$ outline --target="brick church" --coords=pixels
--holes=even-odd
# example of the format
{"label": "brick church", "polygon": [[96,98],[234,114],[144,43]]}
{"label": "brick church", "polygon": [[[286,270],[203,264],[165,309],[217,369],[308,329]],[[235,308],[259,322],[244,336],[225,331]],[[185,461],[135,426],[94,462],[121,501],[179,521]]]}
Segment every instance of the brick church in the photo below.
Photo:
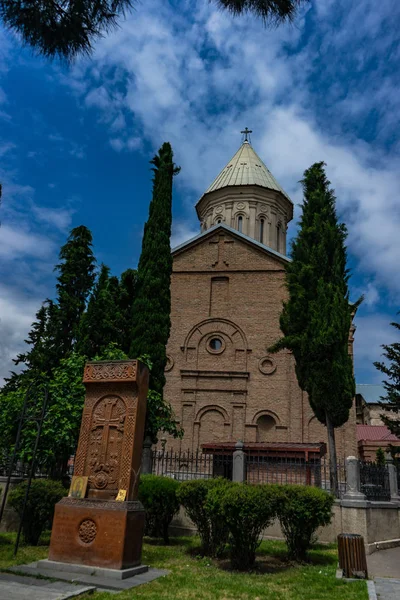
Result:
{"label": "brick church", "polygon": [[[298,385],[295,373],[293,356],[287,350],[271,356],[267,348],[280,337],[279,317],[286,294],[284,265],[288,262],[286,237],[288,224],[293,219],[293,203],[252,147],[247,135],[241,147],[203,194],[196,206],[201,233],[173,250],[171,330],[167,353],[165,398],[171,403],[178,421],[184,430],[184,440],[168,440],[168,447],[205,451],[231,447],[240,439],[248,446],[274,449],[278,454],[293,448],[301,449],[305,457],[327,440],[325,427],[314,417],[307,398]],[[338,457],[354,455],[356,451],[356,416],[353,408],[348,422],[336,434]],[[352,352],[353,330],[349,340],[349,351]]]}

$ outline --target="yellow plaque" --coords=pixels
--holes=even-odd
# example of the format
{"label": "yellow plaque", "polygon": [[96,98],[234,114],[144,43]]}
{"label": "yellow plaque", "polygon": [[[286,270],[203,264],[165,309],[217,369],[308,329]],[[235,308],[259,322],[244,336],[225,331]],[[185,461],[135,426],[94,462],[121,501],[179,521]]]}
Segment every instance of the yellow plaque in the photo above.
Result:
{"label": "yellow plaque", "polygon": [[85,498],[88,482],[88,476],[73,476],[70,487],[68,496],[75,498]]}
{"label": "yellow plaque", "polygon": [[121,502],[125,501],[127,492],[126,490],[120,489],[118,492],[116,499],[116,501],[121,501]]}

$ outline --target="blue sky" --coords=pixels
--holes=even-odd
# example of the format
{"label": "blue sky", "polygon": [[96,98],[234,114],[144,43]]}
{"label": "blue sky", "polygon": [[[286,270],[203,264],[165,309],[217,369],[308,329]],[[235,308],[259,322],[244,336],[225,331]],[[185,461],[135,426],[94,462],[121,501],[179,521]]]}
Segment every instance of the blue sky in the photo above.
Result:
{"label": "blue sky", "polygon": [[[42,300],[54,293],[53,267],[70,227],[85,223],[93,232],[97,259],[109,265],[115,274],[137,264],[151,190],[150,159],[163,141],[171,141],[181,171],[175,185],[173,245],[199,233],[193,204],[240,145],[240,130],[246,125],[253,129],[252,141],[255,149],[296,204],[301,203],[300,179],[305,168],[323,159],[338,197],[338,211],[348,227],[349,262],[352,269],[351,289],[353,299],[364,293],[366,298],[358,313],[355,352],[356,378],[361,384],[381,380],[371,363],[380,357],[380,344],[394,341],[391,325],[399,308],[400,217],[399,120],[400,4],[395,0],[314,0],[291,25],[267,30],[254,17],[234,18],[206,0],[147,0],[141,2],[114,33],[98,41],[92,57],[79,59],[69,66],[39,58],[11,34],[0,29],[0,177],[3,184],[0,239],[0,378],[8,372]],[[296,223],[289,224],[291,236],[295,233]]]}

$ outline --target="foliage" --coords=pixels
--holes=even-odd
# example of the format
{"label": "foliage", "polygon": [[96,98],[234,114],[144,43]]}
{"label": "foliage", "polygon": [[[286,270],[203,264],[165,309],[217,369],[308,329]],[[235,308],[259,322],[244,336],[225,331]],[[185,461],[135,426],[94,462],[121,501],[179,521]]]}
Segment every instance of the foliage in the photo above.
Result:
{"label": "foliage", "polygon": [[196,526],[201,542],[201,549],[203,554],[207,556],[219,556],[225,548],[228,536],[228,532],[225,523],[221,520],[220,516],[210,511],[210,507],[207,503],[208,493],[215,489],[223,490],[230,484],[227,480],[220,478],[214,479],[203,479],[188,481],[181,484],[177,494],[179,501],[185,509],[187,514]]}
{"label": "foliage", "polygon": [[177,424],[175,415],[172,408],[171,404],[163,398],[161,394],[152,390],[149,390],[147,400],[147,407],[145,431],[145,437],[150,437],[153,443],[157,443],[158,439],[158,433],[161,431],[170,435],[177,439],[182,439],[185,431]]}
{"label": "foliage", "polygon": [[[62,359],[59,366],[54,370],[52,378],[48,383],[49,401],[47,412],[43,425],[39,444],[38,463],[41,468],[55,475],[61,475],[65,468],[69,456],[75,450],[79,433],[85,390],[82,380],[85,357],[72,353],[68,358]],[[27,419],[23,426],[18,459],[25,463],[30,463],[37,432],[36,420],[40,413],[44,396],[44,380],[30,389],[28,393],[29,399],[26,415]],[[3,429],[4,435],[2,442],[3,449],[9,449],[14,441],[19,418],[27,389],[22,385],[18,390],[0,394],[0,425]]]}
{"label": "foliage", "polygon": [[136,294],[137,271],[132,269],[128,269],[121,274],[119,286],[119,315],[120,347],[127,355],[129,354],[132,338],[132,324],[133,304]]}
{"label": "foliage", "polygon": [[80,226],[71,230],[69,237],[65,245],[60,250],[60,262],[55,268],[58,273],[56,288],[57,292],[58,318],[59,322],[57,330],[57,346],[63,359],[72,349],[78,338],[81,318],[85,310],[87,301],[95,280],[95,260],[92,249],[92,233],[84,226]]}
{"label": "foliage", "polygon": [[[56,339],[58,324],[58,314],[57,305],[52,301],[47,299],[38,310],[36,314],[36,321],[32,324],[31,329],[25,342],[30,346],[30,350],[19,354],[13,362],[17,365],[22,363],[26,366],[27,370],[23,375],[29,374],[29,379],[42,375],[49,376],[59,361],[59,348],[56,347]],[[22,382],[26,377],[16,375],[17,381]]]}
{"label": "foliage", "polygon": [[289,557],[295,560],[302,561],[306,559],[307,551],[311,545],[313,537],[318,527],[327,525],[331,522],[334,497],[323,490],[309,486],[295,485],[286,485],[284,486],[275,486],[277,497],[277,514],[287,545]]}
{"label": "foliage", "polygon": [[140,478],[138,499],[142,502],[146,512],[146,525],[145,534],[154,537],[162,537],[165,543],[169,544],[169,537],[168,528],[174,516],[179,510],[179,502],[177,497],[177,493],[179,486],[179,482],[171,478],[153,475],[142,475]]}
{"label": "foliage", "polygon": [[271,523],[276,514],[276,494],[273,486],[252,485],[237,483],[229,486],[213,488],[207,496],[206,509],[217,520],[224,524],[229,532],[231,560],[232,568],[240,570],[248,570],[255,564],[256,550],[260,543],[260,537],[263,529]]}
{"label": "foliage", "polygon": [[332,489],[337,490],[336,455],[334,428],[343,425],[348,419],[355,391],[352,360],[348,352],[348,342],[352,317],[360,301],[355,305],[350,305],[348,285],[349,273],[346,267],[347,254],[345,244],[347,233],[345,225],[338,222],[335,206],[336,198],[325,175],[324,162],[313,164],[305,173],[302,182],[304,197],[298,235],[292,242],[291,262],[286,264],[286,283],[290,298],[284,305],[279,324],[284,335],[270,350],[274,352],[284,349],[292,350],[296,364],[296,373],[300,387],[307,392],[312,410],[320,422],[327,426],[332,469],[331,474]]}
{"label": "foliage", "polygon": [[[32,480],[25,511],[22,527],[23,534],[25,542],[35,546],[38,544],[40,536],[45,527],[51,524],[53,518],[55,505],[67,492],[60,482],[49,479],[35,479]],[[8,505],[15,509],[21,518],[22,514],[27,485],[26,481],[18,485],[10,492],[8,500]]]}
{"label": "foliage", "polygon": [[[21,36],[22,40],[46,56],[70,59],[79,54],[87,54],[92,51],[94,41],[118,25],[119,18],[135,4],[134,0],[61,0],[57,2],[50,0],[0,0],[0,17],[6,25]],[[235,14],[250,12],[260,17],[265,22],[278,23],[293,19],[298,6],[310,0],[215,0],[217,6],[227,9]]]}
{"label": "foliage", "polygon": [[145,225],[141,254],[138,267],[136,296],[133,305],[133,312],[132,343],[130,351],[131,356],[149,355],[153,364],[150,379],[150,389],[162,395],[165,383],[166,349],[170,331],[170,312],[171,308],[170,287],[170,282],[172,270],[172,259],[170,243],[172,216],[172,185],[174,175],[179,172],[173,161],[173,153],[170,143],[164,143],[159,152],[151,161],[154,166],[153,193],[149,209],[149,218]]}
{"label": "foliage", "polygon": [[296,15],[297,11],[300,6],[309,2],[309,0],[218,0],[217,4],[224,8],[226,8],[235,15],[239,15],[245,13],[252,13],[261,18],[265,23],[269,23],[279,24],[286,21],[292,21]]}
{"label": "foliage", "polygon": [[376,464],[379,466],[385,466],[386,464],[386,459],[384,450],[380,447],[376,450]]}
{"label": "foliage", "polygon": [[[400,417],[398,416],[400,411],[400,342],[395,342],[389,345],[383,345],[384,352],[383,355],[387,362],[374,362],[375,367],[383,373],[388,378],[383,383],[386,393],[385,397],[382,398],[383,402],[379,404],[385,408],[385,414],[381,414],[382,420],[392,433],[400,438]],[[398,331],[400,330],[400,323],[394,322],[390,324]],[[386,411],[392,413],[388,416]]]}
{"label": "foliage", "polygon": [[120,345],[121,334],[119,329],[120,323],[119,306],[119,286],[118,277],[110,277],[110,270],[107,266],[103,264],[91,294],[87,309],[82,315],[80,325],[79,338],[76,346],[79,353],[90,359],[106,350],[110,343],[115,343]]}

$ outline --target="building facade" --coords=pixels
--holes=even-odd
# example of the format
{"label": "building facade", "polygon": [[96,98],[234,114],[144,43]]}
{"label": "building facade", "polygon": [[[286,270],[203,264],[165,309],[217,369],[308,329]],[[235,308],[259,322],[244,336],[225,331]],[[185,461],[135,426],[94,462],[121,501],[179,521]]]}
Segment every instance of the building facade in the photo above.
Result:
{"label": "building facade", "polygon": [[[286,242],[287,226],[293,216],[293,203],[246,140],[232,159],[202,196],[196,206],[202,233],[173,250],[173,271],[171,283],[171,333],[168,341],[165,396],[171,403],[178,421],[184,430],[184,440],[169,440],[168,445],[177,448],[196,450],[210,444],[221,444],[241,440],[247,443],[304,444],[326,442],[326,430],[313,415],[307,397],[298,386],[292,353],[285,351],[272,355],[267,350],[280,336],[279,317],[287,294],[285,286]],[[347,424],[336,432],[338,456],[356,454],[356,416],[354,407]],[[352,353],[352,334],[349,340],[349,348]]]}

